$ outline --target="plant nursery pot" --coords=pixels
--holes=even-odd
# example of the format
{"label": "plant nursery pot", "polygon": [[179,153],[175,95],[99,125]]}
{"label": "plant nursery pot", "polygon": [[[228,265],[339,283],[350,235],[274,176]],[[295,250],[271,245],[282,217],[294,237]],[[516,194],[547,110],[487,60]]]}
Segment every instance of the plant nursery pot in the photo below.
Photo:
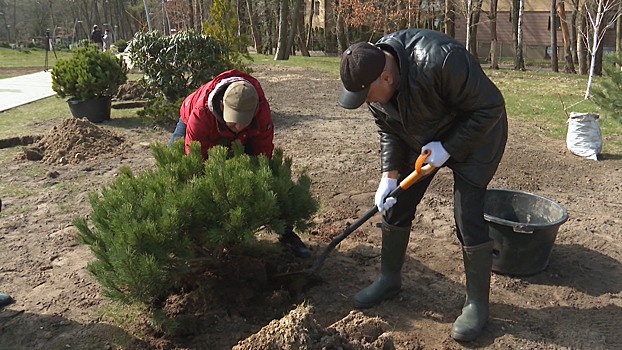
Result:
{"label": "plant nursery pot", "polygon": [[81,118],[86,117],[90,121],[94,123],[99,123],[110,119],[111,109],[111,100],[108,96],[103,98],[88,100],[67,100],[71,112],[74,118]]}

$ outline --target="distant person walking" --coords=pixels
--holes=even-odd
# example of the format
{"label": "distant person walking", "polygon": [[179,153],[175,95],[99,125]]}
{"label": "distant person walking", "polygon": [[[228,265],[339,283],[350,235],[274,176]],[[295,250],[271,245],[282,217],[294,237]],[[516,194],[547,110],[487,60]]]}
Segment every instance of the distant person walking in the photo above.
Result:
{"label": "distant person walking", "polygon": [[91,33],[91,41],[98,46],[100,50],[103,50],[103,35],[97,25],[94,25],[92,30]]}
{"label": "distant person walking", "polygon": [[111,48],[112,38],[112,34],[111,34],[109,29],[105,29],[103,37],[103,49],[106,50],[110,50]]}

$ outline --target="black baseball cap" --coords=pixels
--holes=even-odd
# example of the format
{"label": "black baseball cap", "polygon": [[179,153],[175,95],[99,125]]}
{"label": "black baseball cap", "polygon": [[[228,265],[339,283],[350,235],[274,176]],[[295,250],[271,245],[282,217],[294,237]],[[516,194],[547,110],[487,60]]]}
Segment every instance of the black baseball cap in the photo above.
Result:
{"label": "black baseball cap", "polygon": [[364,102],[368,93],[370,84],[378,78],[384,69],[386,59],[383,51],[380,47],[368,42],[359,42],[352,45],[343,52],[340,65],[340,74],[343,85],[342,90],[338,99],[338,103],[341,107],[349,109],[355,109],[361,106]]}

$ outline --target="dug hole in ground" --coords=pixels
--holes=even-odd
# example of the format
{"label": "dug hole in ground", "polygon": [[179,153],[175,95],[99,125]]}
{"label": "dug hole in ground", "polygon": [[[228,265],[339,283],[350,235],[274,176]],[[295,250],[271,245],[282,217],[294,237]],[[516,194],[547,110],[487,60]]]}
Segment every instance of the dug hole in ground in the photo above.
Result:
{"label": "dug hole in ground", "polygon": [[[373,197],[380,177],[378,136],[371,115],[364,108],[345,110],[335,104],[341,87],[339,79],[308,68],[257,65],[253,74],[262,84],[273,111],[276,145],[293,159],[293,169],[304,169],[312,180],[312,191],[321,203],[311,231],[300,235],[312,250],[312,259],[300,260],[279,246],[275,235],[258,234],[259,243],[275,246],[264,255],[235,260],[227,269],[198,277],[162,303],[163,309],[178,322],[170,336],[150,327],[145,312],[129,320],[126,306],[116,306],[102,297],[100,289],[84,268],[93,257],[87,246],[76,244],[72,217],[89,213],[88,193],[110,183],[121,165],[128,165],[135,173],[154,166],[148,143],[168,140],[171,130],[155,131],[147,126],[126,127],[134,121],[116,117],[99,125],[74,123],[55,129],[65,118],[40,122],[34,115],[29,131],[50,141],[44,159],[32,160],[18,147],[0,149],[0,181],[9,194],[3,196],[3,210],[0,217],[0,292],[10,294],[16,302],[0,310],[0,349],[206,349],[341,349],[395,348],[400,349],[622,349],[622,277],[621,208],[622,160],[620,155],[601,154],[597,163],[569,153],[564,141],[540,136],[535,126],[515,122],[510,114],[510,131],[506,152],[490,187],[526,191],[552,199],[568,210],[569,220],[560,226],[547,268],[535,275],[519,277],[492,274],[490,320],[481,337],[472,343],[461,344],[450,338],[451,325],[461,310],[465,294],[462,255],[454,231],[451,171],[441,168],[417,211],[403,269],[403,288],[399,296],[368,310],[353,310],[352,295],[371,283],[378,273],[381,243],[378,214],[354,232],[333,251],[315,277],[300,275],[286,279],[272,278],[272,272],[308,268],[331,240],[373,205]],[[489,73],[496,83],[507,79],[503,72]],[[71,145],[83,145],[78,153]]]}

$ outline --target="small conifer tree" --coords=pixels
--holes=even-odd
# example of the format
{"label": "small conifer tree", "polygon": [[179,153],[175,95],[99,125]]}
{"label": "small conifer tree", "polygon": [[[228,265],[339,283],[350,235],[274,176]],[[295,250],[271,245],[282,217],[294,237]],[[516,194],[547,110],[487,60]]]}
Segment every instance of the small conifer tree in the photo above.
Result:
{"label": "small conifer tree", "polygon": [[252,45],[251,40],[246,34],[239,32],[239,26],[235,8],[232,2],[227,0],[214,0],[209,12],[211,20],[203,22],[204,33],[218,40],[221,45],[225,48],[230,62],[232,62],[234,68],[246,71],[251,70],[243,64],[244,60],[253,60],[248,51],[248,46]]}
{"label": "small conifer tree", "polygon": [[603,68],[606,77],[600,80],[598,86],[593,86],[591,90],[591,99],[596,105],[608,112],[608,116],[612,119],[622,123],[622,52],[607,54],[604,61]]}
{"label": "small conifer tree", "polygon": [[190,143],[190,154],[186,155],[183,140],[177,140],[170,149],[161,143],[152,144],[152,153],[156,162],[156,168],[134,175],[128,167],[121,168],[119,176],[99,193],[90,193],[89,198],[92,209],[89,226],[86,217],[77,217],[72,221],[79,231],[78,238],[80,242],[89,245],[96,259],[87,265],[88,270],[102,286],[104,295],[112,299],[127,303],[138,302],[149,303],[156,298],[165,296],[169,289],[183,281],[188,268],[196,258],[206,255],[217,259],[225,249],[251,239],[258,230],[264,227],[281,232],[284,223],[295,225],[299,228],[306,228],[310,217],[317,209],[317,204],[309,192],[310,180],[302,174],[296,183],[291,179],[291,159],[283,157],[283,152],[277,149],[272,161],[263,156],[254,157],[244,154],[244,149],[240,142],[235,142],[230,150],[221,146],[212,147],[208,152],[209,160],[203,161],[200,152],[200,145],[196,142]]}

